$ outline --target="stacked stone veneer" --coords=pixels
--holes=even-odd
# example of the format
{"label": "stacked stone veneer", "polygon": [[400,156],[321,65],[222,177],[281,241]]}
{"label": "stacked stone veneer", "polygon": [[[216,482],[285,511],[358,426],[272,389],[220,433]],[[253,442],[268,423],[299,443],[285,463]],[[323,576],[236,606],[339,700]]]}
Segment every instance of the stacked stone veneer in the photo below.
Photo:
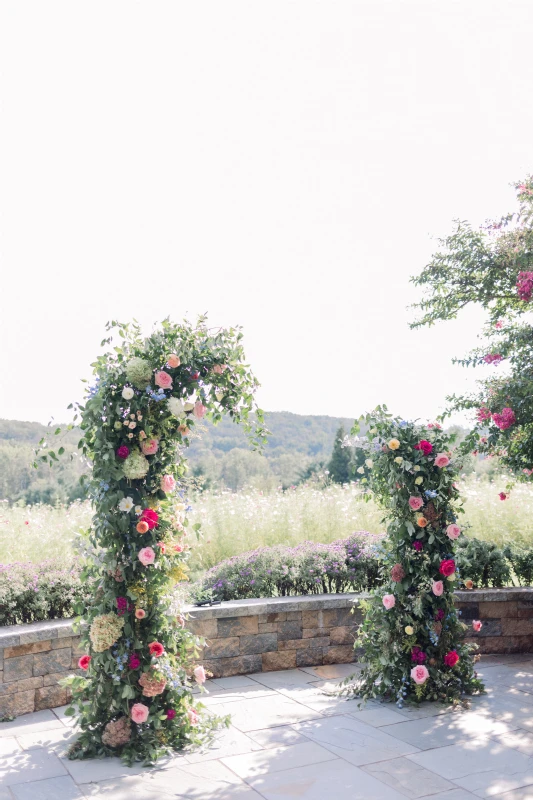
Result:
{"label": "stacked stone veneer", "polygon": [[[188,606],[188,628],[208,640],[200,661],[217,677],[265,671],[354,661],[353,641],[362,616],[357,604],[363,595],[346,594],[288,598],[275,598],[228,602],[219,606],[199,608]],[[0,628],[0,718],[63,705],[69,700],[68,690],[59,685],[61,678],[78,671],[79,640],[69,619]],[[462,619],[469,627],[466,640],[478,643],[481,653],[502,653],[533,652],[533,588],[457,591],[456,598]],[[473,618],[483,621],[482,630],[477,634],[470,629]]]}
{"label": "stacked stone veneer", "polygon": [[361,617],[356,600],[360,595],[347,594],[343,595],[319,595],[306,597],[272,598],[229,602],[208,608],[187,607],[190,618],[188,624],[189,629],[206,639],[206,647],[202,654],[201,662],[216,678],[248,673],[339,663],[347,663],[354,660],[354,640]]}
{"label": "stacked stone veneer", "polygon": [[[456,604],[461,613],[461,620],[470,627],[465,641],[477,643],[480,653],[512,653],[533,652],[533,588],[521,587],[520,588],[486,589],[456,592]],[[472,620],[480,620],[483,625],[479,633],[473,632],[471,626]]]}
{"label": "stacked stone veneer", "polygon": [[75,672],[82,672],[77,669],[79,656],[79,637],[74,635],[71,620],[57,620],[0,628],[0,719],[5,716],[15,716],[36,710],[57,707],[63,705],[70,699],[68,690],[58,685],[61,679]]}

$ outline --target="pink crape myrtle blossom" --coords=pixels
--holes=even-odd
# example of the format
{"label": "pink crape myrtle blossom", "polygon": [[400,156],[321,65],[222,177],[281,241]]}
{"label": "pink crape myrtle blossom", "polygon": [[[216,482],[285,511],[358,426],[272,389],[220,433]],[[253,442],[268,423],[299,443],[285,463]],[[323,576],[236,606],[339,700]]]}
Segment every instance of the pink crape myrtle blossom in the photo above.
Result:
{"label": "pink crape myrtle blossom", "polygon": [[516,422],[516,419],[514,411],[510,407],[506,407],[502,409],[501,413],[496,413],[492,414],[492,419],[495,424],[499,429],[503,431],[507,429]]}
{"label": "pink crape myrtle blossom", "polygon": [[429,672],[427,668],[423,665],[416,665],[411,671],[411,677],[413,681],[419,685],[424,684],[429,677]]}
{"label": "pink crape myrtle blossom", "polygon": [[476,417],[478,421],[482,423],[491,420],[491,412],[486,406],[482,406],[482,407],[478,409]]}
{"label": "pink crape myrtle blossom", "polygon": [[503,357],[501,354],[486,354],[483,359],[484,362],[488,364],[498,364],[502,361]]}
{"label": "pink crape myrtle blossom", "polygon": [[516,284],[519,299],[526,302],[530,301],[533,290],[533,272],[522,271],[519,272]]}

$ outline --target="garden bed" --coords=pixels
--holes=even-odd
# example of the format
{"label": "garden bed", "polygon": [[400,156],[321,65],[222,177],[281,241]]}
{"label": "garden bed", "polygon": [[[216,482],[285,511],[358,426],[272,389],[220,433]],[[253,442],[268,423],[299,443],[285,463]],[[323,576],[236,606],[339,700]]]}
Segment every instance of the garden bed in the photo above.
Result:
{"label": "garden bed", "polygon": [[[356,604],[364,594],[323,594],[310,596],[255,599],[232,601],[209,607],[187,607],[189,629],[206,638],[208,646],[203,654],[202,662],[216,677],[354,661],[353,642],[361,616]],[[53,620],[0,628],[0,717],[60,706],[68,701],[68,691],[59,685],[60,679],[76,670],[79,656],[79,637],[74,634],[72,620]],[[481,653],[504,653],[533,652],[533,587],[456,591],[456,601],[463,621],[469,625],[473,619],[480,619],[484,625],[478,634],[470,630],[467,641],[477,642]]]}

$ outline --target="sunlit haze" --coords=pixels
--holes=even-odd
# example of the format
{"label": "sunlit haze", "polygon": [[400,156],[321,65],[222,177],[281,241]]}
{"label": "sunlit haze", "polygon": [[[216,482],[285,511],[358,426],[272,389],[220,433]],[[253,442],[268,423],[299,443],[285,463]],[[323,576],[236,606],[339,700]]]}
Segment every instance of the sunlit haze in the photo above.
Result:
{"label": "sunlit haze", "polygon": [[88,376],[108,319],[138,319],[146,329],[168,315],[175,320],[207,312],[212,326],[242,324],[247,357],[262,385],[258,398],[264,409],[353,417],[383,401],[401,416],[431,418],[443,409],[445,395],[471,388],[476,375],[450,363],[475,345],[483,315],[475,309],[430,330],[410,331],[408,305],[421,297],[408,278],[420,271],[456,217],[479,224],[514,208],[514,191],[509,184],[530,172],[533,122],[531,41],[533,3],[466,0],[296,2],[94,2],[86,4],[50,1],[0,4],[0,251],[2,278],[0,417],[43,421],[68,419],[67,403],[82,397],[80,378]]}

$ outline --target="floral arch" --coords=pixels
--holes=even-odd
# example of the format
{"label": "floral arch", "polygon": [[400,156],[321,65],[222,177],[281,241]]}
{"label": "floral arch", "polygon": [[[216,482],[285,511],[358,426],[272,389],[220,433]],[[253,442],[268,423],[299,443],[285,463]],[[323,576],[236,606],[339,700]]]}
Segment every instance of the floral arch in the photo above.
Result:
{"label": "floral arch", "polygon": [[[225,412],[245,426],[255,446],[265,439],[261,412],[253,402],[258,383],[245,363],[240,328],[209,330],[203,316],[194,327],[187,322],[177,325],[165,320],[153,334],[144,339],[137,324],[110,323],[107,328],[117,330],[121,341],[94,362],[95,385],[88,390],[84,405],[77,405],[83,435],[78,447],[93,464],[88,488],[95,510],[90,537],[94,556],[84,575],[94,590],[92,606],[83,611],[82,645],[87,649],[78,664],[85,674],[68,678],[73,697],[68,714],[77,715],[82,734],[70,750],[71,759],[115,754],[127,761],[153,762],[165,752],[203,740],[209,728],[192,693],[193,686],[206,680],[203,667],[193,667],[200,640],[184,628],[184,621],[172,601],[172,585],[187,578],[187,509],[183,488],[187,467],[185,454],[194,426],[205,416],[216,423]],[[101,344],[111,345],[111,337]]]}

